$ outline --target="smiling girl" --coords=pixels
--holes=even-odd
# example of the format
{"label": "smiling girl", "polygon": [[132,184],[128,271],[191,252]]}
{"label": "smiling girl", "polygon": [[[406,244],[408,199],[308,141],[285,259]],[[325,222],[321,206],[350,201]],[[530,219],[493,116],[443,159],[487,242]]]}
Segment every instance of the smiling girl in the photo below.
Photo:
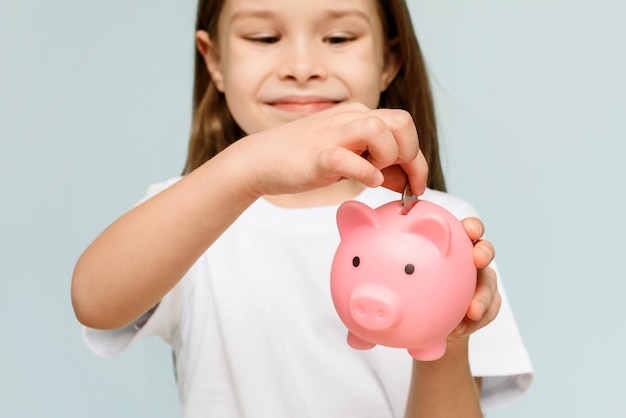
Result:
{"label": "smiling girl", "polygon": [[[184,176],[151,186],[144,200],[105,230],[85,251],[76,264],[72,286],[72,298],[77,318],[85,325],[87,342],[94,351],[105,356],[117,355],[135,339],[157,334],[171,344],[175,353],[178,387],[185,417],[481,417],[483,406],[493,405],[525,392],[533,372],[495,269],[492,244],[482,238],[484,227],[469,204],[446,193],[439,157],[434,109],[422,56],[403,0],[201,0],[198,6],[194,98],[194,120]],[[408,181],[416,194],[447,208],[463,221],[468,236],[475,241],[474,258],[478,271],[476,293],[465,318],[449,337],[447,353],[439,360],[427,363],[413,360],[402,350],[381,347],[367,351],[355,351],[345,343],[345,331],[332,306],[328,284],[331,259],[339,241],[334,217],[339,204],[351,198],[375,207],[395,199]]]}

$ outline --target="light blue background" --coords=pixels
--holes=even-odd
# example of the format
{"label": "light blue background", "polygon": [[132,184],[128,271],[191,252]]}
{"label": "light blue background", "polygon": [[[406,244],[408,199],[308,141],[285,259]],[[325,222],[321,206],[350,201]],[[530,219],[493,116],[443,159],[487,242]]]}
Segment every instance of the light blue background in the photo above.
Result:
{"label": "light blue background", "polygon": [[[433,77],[438,105],[446,173],[451,192],[471,200],[482,215],[496,249],[510,299],[536,369],[536,379],[529,393],[520,401],[489,414],[493,417],[626,417],[623,377],[626,373],[624,354],[625,233],[626,127],[626,2],[619,0],[485,1],[411,0],[414,21]],[[169,349],[157,339],[140,342],[115,361],[98,358],[86,350],[70,305],[69,290],[72,268],[79,254],[102,229],[136,202],[148,184],[179,174],[184,161],[190,116],[194,7],[193,0],[34,1],[0,0],[0,417],[174,417],[179,415]]]}

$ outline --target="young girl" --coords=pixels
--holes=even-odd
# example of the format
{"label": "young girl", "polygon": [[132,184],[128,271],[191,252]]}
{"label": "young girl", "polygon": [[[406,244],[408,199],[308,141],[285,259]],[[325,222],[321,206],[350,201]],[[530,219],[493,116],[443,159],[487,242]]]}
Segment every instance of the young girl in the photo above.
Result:
{"label": "young girl", "polygon": [[[178,386],[185,417],[479,417],[483,408],[520,394],[528,387],[532,370],[493,264],[493,246],[482,238],[483,228],[470,205],[447,194],[439,159],[432,98],[421,53],[403,0],[200,0],[197,18],[193,129],[184,176],[150,187],[145,200],[106,229],[87,249],[76,264],[71,295],[77,317],[86,327],[87,342],[96,353],[113,357],[140,336],[159,335],[171,344],[175,353]],[[465,318],[448,338],[448,349],[440,361],[416,362],[404,350],[381,347],[361,352],[346,345],[346,331],[333,309],[329,291],[330,264],[339,239],[334,217],[339,203],[354,198],[374,208],[397,199],[407,180],[414,192],[451,210],[463,222],[469,237],[475,241],[474,258],[479,271],[475,295]]]}

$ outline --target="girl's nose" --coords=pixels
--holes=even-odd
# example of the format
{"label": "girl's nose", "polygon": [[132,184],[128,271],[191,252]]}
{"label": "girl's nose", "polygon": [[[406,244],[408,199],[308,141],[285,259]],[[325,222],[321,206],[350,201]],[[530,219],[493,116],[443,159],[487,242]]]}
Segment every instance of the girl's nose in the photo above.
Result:
{"label": "girl's nose", "polygon": [[283,54],[278,72],[280,78],[286,80],[292,80],[300,83],[304,83],[312,80],[325,78],[327,73],[322,57],[322,53],[320,46],[311,41],[305,40],[295,40],[292,42],[285,44]]}

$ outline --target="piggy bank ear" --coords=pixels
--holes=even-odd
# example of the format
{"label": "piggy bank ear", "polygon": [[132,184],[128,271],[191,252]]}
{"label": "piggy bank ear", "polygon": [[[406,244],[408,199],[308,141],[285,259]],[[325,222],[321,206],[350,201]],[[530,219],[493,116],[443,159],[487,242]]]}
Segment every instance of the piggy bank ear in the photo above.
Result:
{"label": "piggy bank ear", "polygon": [[443,256],[447,255],[450,248],[451,238],[451,229],[449,224],[445,218],[441,215],[436,213],[427,213],[412,220],[411,223],[404,228],[405,232],[417,234],[426,238],[433,242]]}
{"label": "piggy bank ear", "polygon": [[370,207],[360,202],[354,201],[346,201],[339,208],[336,216],[339,232],[342,239],[346,237],[351,231],[357,228],[365,226],[374,227],[378,226],[377,213]]}

